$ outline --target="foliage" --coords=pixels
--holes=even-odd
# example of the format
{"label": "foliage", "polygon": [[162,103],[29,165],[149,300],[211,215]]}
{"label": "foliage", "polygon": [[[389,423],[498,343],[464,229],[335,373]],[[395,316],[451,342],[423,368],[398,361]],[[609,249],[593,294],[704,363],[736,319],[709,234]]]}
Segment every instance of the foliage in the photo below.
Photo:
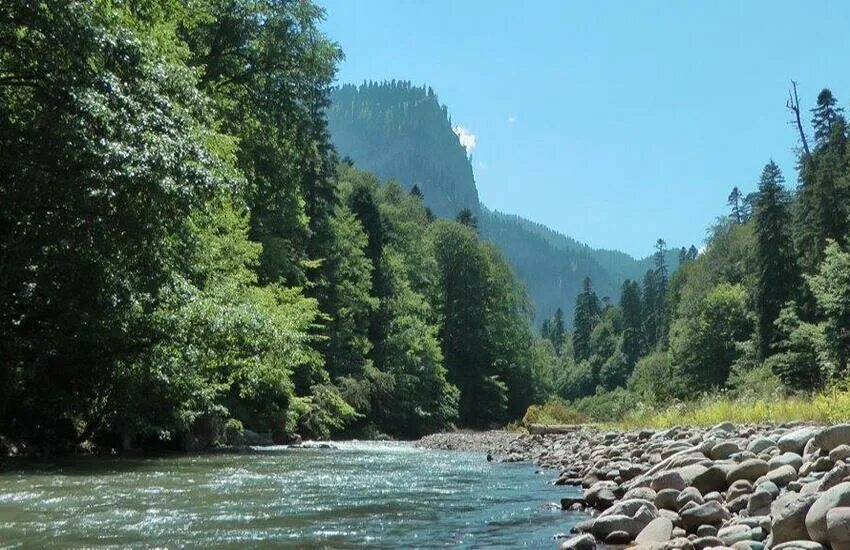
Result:
{"label": "foliage", "polygon": [[554,399],[546,402],[540,405],[534,405],[530,406],[521,421],[521,425],[527,427],[533,424],[545,424],[549,425],[558,424],[579,424],[587,422],[587,417],[569,405],[565,401],[558,399]]}

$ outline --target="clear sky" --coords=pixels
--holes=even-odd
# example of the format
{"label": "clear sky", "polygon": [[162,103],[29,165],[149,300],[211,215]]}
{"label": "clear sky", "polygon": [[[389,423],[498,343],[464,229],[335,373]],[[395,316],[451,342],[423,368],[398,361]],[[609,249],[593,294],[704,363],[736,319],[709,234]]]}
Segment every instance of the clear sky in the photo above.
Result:
{"label": "clear sky", "polygon": [[492,208],[525,216],[594,246],[620,249],[637,256],[648,255],[659,235],[672,246],[702,244],[707,226],[726,211],[726,196],[735,184],[745,192],[754,190],[763,164],[774,157],[791,185],[796,185],[793,148],[798,144],[785,104],[790,79],[798,80],[801,104],[808,110],[822,87],[830,87],[845,108],[850,102],[850,72],[846,61],[850,46],[850,2],[712,1],[607,1],[603,2],[464,0],[317,0],[328,11],[324,30],[347,54],[338,74],[339,83],[400,79],[433,86],[455,123],[474,136],[473,167],[482,202]]}

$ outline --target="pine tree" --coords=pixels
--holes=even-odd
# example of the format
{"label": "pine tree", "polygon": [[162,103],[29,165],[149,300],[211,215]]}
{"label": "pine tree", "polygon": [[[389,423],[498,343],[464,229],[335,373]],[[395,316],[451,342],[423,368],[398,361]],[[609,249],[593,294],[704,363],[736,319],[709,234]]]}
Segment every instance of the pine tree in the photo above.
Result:
{"label": "pine tree", "polygon": [[818,145],[823,145],[828,141],[831,135],[834,124],[842,117],[843,109],[836,107],[837,101],[829,89],[824,88],[818,95],[816,107],[811,110],[812,114],[812,125],[814,129],[815,140]]}
{"label": "pine tree", "polygon": [[757,241],[757,269],[756,309],[758,320],[759,349],[761,358],[767,357],[776,339],[776,331],[775,322],[785,303],[792,298],[799,282],[798,272],[790,230],[789,198],[783,187],[784,179],[778,166],[771,160],[764,168],[760,180],[758,198],[754,215]]}
{"label": "pine tree", "polygon": [[658,321],[656,304],[658,300],[658,286],[656,282],[657,277],[655,270],[648,270],[644,277],[642,287],[643,320],[642,327],[642,338],[643,350],[645,354],[655,350],[658,339]]}
{"label": "pine tree", "polygon": [[655,274],[654,281],[656,285],[655,294],[655,303],[654,303],[656,322],[656,336],[655,341],[657,344],[666,345],[667,334],[668,330],[668,319],[666,303],[666,297],[669,280],[669,274],[666,262],[666,243],[663,239],[659,238],[656,243],[656,251],[654,255]]}
{"label": "pine tree", "polygon": [[458,214],[456,218],[457,222],[470,228],[477,232],[478,230],[478,222],[476,218],[472,212],[469,208],[463,208]]}
{"label": "pine tree", "polygon": [[642,313],[640,291],[639,285],[635,281],[627,280],[623,282],[621,289],[620,306],[622,313],[622,326],[623,330],[622,341],[622,351],[626,358],[627,364],[630,370],[641,356],[642,348],[641,338],[642,330]]}
{"label": "pine tree", "polygon": [[553,317],[551,324],[551,337],[550,339],[557,353],[560,354],[560,351],[564,343],[566,331],[565,330],[565,326],[562,309],[558,307]]}
{"label": "pine tree", "polygon": [[574,321],[573,346],[576,362],[579,362],[589,357],[590,353],[590,339],[591,333],[598,320],[600,309],[600,303],[598,297],[592,289],[590,277],[586,277],[583,282],[583,292],[577,296],[576,303]]}
{"label": "pine tree", "polygon": [[737,186],[734,186],[727,200],[727,204],[731,207],[730,218],[733,222],[739,224],[743,223],[742,201],[743,197]]}

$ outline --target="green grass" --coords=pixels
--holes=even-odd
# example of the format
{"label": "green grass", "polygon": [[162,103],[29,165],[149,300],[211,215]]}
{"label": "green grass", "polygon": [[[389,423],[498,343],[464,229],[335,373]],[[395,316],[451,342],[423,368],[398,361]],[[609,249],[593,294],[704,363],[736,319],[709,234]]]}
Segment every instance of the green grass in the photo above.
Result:
{"label": "green grass", "polygon": [[694,403],[680,404],[660,410],[647,410],[628,415],[614,424],[622,428],[667,428],[677,425],[710,426],[726,421],[737,423],[752,423],[798,421],[807,421],[825,423],[834,423],[850,420],[850,390],[834,389],[812,396],[780,396],[768,398],[736,399],[717,395],[704,398]]}
{"label": "green grass", "polygon": [[[675,426],[711,426],[727,421],[738,424],[797,421],[807,421],[821,423],[836,423],[850,421],[850,389],[834,388],[815,395],[802,395],[743,398],[735,398],[722,394],[710,395],[689,403],[677,403],[664,408],[642,406],[618,419],[606,419],[584,418],[584,423],[592,423],[618,429],[631,429],[648,428],[663,429]],[[555,401],[542,405],[531,407],[522,422],[527,425],[526,419],[536,423],[548,424],[581,423],[582,414],[561,401]],[[566,411],[579,415],[567,417]],[[564,414],[555,414],[561,410]]]}

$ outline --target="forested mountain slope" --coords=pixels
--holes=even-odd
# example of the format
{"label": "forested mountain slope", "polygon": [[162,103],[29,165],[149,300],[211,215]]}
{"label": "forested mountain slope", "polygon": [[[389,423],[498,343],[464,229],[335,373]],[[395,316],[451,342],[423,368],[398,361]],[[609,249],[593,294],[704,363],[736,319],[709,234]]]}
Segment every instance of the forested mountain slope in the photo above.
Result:
{"label": "forested mountain slope", "polygon": [[[522,217],[490,210],[479,204],[472,168],[465,150],[453,130],[447,107],[442,105],[431,88],[413,86],[404,80],[379,83],[371,82],[359,86],[345,85],[332,92],[332,104],[328,112],[328,124],[332,139],[341,156],[350,158],[357,166],[381,177],[399,180],[407,190],[416,186],[422,191],[426,205],[438,216],[454,218],[465,207],[477,217],[481,236],[497,245],[507,257],[526,287],[535,309],[535,323],[540,324],[560,307],[568,319],[572,319],[575,301],[585,278],[590,278],[599,296],[618,300],[620,283],[627,279],[640,280],[652,266],[652,257],[637,260],[622,252],[596,249]],[[678,264],[678,250],[667,252],[667,264],[673,270]]]}
{"label": "forested mountain slope", "polygon": [[345,85],[333,90],[327,118],[333,141],[341,155],[351,158],[357,166],[367,169],[381,179],[397,179],[409,190],[415,185],[424,193],[428,207],[439,217],[453,218],[462,209],[467,208],[477,215],[479,203],[471,166],[464,150],[454,132],[445,106],[440,106],[433,90],[411,86],[411,82],[393,81],[381,83],[369,83],[361,86]]}

